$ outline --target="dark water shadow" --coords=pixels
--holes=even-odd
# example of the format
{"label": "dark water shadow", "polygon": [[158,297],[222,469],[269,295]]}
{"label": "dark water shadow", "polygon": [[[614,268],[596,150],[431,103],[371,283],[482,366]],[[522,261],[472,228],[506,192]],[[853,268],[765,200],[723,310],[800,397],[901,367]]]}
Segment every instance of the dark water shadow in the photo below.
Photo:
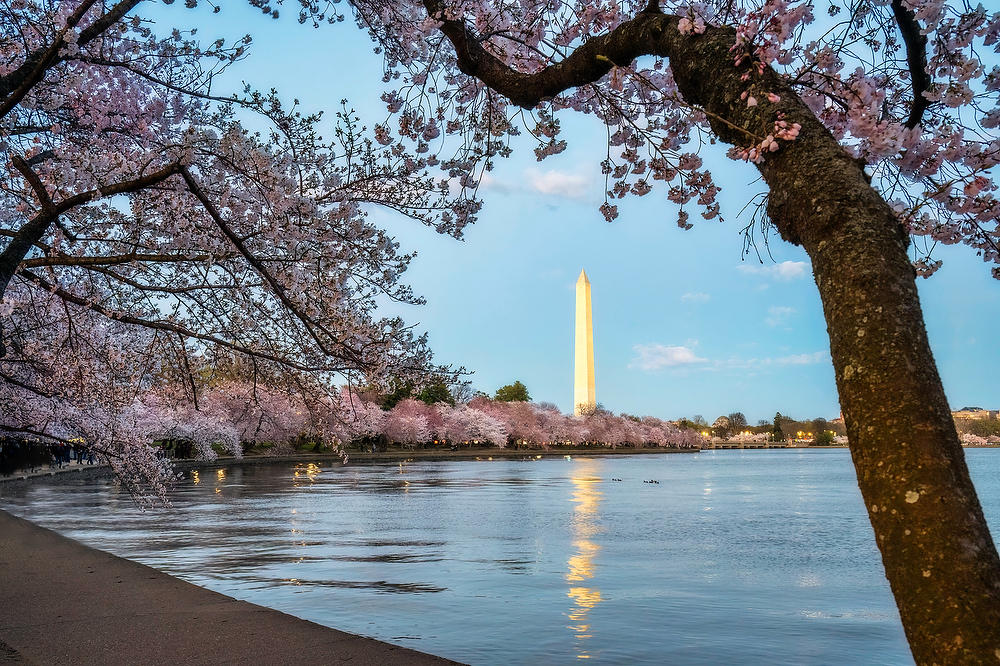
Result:
{"label": "dark water shadow", "polygon": [[275,578],[269,577],[243,576],[238,579],[253,584],[255,589],[261,589],[289,585],[301,586],[311,588],[360,589],[389,594],[423,594],[445,592],[448,588],[428,584],[416,583],[394,583],[382,580],[376,581],[357,581]]}

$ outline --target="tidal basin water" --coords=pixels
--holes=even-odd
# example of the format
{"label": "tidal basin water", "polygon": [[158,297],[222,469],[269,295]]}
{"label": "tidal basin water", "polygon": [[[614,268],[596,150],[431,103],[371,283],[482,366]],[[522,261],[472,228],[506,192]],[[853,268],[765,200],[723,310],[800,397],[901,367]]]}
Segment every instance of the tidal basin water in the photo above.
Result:
{"label": "tidal basin water", "polygon": [[[205,587],[327,625],[474,664],[569,664],[586,658],[607,663],[706,664],[912,664],[846,450],[706,451],[695,454],[431,462],[351,466],[282,463],[192,471],[175,489],[172,509],[141,512],[107,482],[82,480],[0,487],[0,506],[88,544],[139,561]],[[990,524],[1000,526],[1000,450],[968,450],[967,458]]]}

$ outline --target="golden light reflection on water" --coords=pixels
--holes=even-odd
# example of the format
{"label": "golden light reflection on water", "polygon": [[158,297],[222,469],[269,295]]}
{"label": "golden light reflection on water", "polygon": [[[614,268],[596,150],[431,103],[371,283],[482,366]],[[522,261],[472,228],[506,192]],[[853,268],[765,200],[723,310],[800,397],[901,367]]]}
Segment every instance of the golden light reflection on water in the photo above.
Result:
{"label": "golden light reflection on water", "polygon": [[[297,464],[294,469],[293,475],[296,480],[304,478],[310,482],[313,482],[321,472],[320,466],[311,462],[306,464]],[[293,484],[293,486],[297,486],[297,484]]]}
{"label": "golden light reflection on water", "polygon": [[221,489],[220,485],[225,481],[226,475],[226,470],[221,468],[216,470],[216,481],[214,490],[215,494],[221,494]]}
{"label": "golden light reflection on water", "polygon": [[573,544],[577,552],[568,559],[566,579],[571,585],[566,595],[573,601],[567,617],[573,624],[567,625],[577,640],[577,659],[587,659],[591,657],[584,642],[594,636],[589,619],[589,612],[602,601],[601,593],[592,582],[596,572],[595,559],[601,547],[590,539],[601,530],[599,523],[599,504],[603,494],[599,489],[601,480],[594,475],[600,463],[595,460],[574,464],[571,480],[575,489],[571,500],[575,505],[572,527],[574,538]]}

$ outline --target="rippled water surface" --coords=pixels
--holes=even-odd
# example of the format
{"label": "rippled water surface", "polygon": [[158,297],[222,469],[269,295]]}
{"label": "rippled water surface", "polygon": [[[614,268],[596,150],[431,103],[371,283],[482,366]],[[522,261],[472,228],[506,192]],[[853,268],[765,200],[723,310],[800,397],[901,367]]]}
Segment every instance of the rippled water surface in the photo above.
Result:
{"label": "rippled water surface", "polygon": [[[179,483],[172,509],[141,512],[105,482],[81,480],[0,488],[0,506],[89,544],[131,558],[217,591],[339,628],[471,663],[571,663],[580,660],[685,664],[753,663],[776,664],[912,663],[863,508],[847,450],[708,451],[696,454],[429,462],[377,465],[298,465],[286,463],[201,470]],[[990,523],[1000,525],[1000,450],[970,450],[966,454]]]}

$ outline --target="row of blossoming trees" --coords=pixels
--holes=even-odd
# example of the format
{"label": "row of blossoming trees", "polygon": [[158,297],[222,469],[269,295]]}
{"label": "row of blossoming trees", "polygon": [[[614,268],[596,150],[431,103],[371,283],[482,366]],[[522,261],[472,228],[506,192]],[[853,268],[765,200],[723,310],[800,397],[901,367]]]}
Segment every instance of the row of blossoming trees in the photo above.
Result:
{"label": "row of blossoming trees", "polygon": [[1000,436],[994,435],[986,437],[979,436],[972,433],[964,433],[959,437],[964,446],[988,446],[1000,444]]}
{"label": "row of blossoming trees", "polygon": [[165,393],[152,393],[136,404],[144,416],[143,430],[159,440],[191,442],[199,457],[214,458],[218,451],[241,456],[244,446],[256,443],[285,444],[306,438],[343,451],[352,444],[379,442],[409,448],[428,446],[478,446],[548,448],[555,446],[658,447],[696,448],[700,445],[698,434],[653,417],[616,416],[603,410],[581,417],[566,415],[549,403],[501,402],[479,397],[466,404],[428,403],[406,398],[388,410],[344,388],[337,396],[310,401],[295,393],[232,381],[217,385],[200,397],[198,410],[187,400],[178,400]]}

